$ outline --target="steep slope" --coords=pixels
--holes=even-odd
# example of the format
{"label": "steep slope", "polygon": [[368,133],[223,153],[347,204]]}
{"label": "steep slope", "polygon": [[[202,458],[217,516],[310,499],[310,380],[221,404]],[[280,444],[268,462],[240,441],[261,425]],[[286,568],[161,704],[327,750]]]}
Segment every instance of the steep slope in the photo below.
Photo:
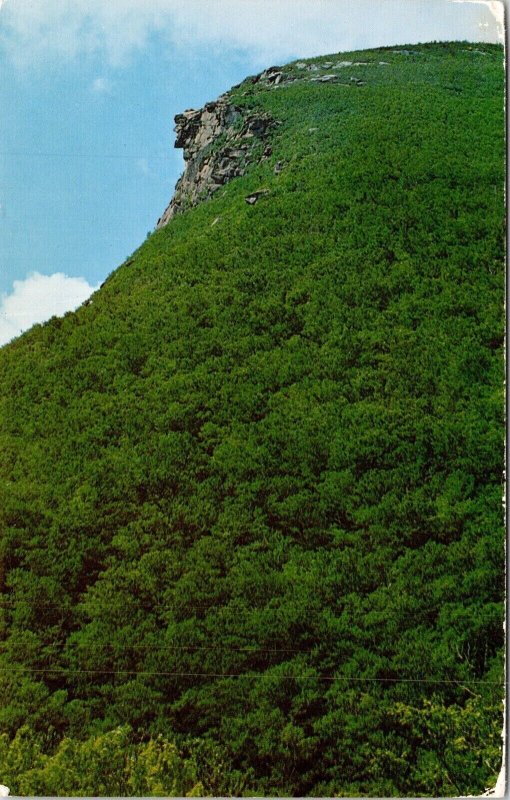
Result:
{"label": "steep slope", "polygon": [[[504,557],[502,506],[503,434],[504,145],[502,48],[449,43],[374,50],[300,62],[248,79],[222,98],[216,123],[194,111],[177,121],[188,149],[187,169],[160,227],[78,312],[36,327],[0,352],[0,479],[1,569],[0,780],[23,794],[233,794],[410,796],[478,793],[495,780],[501,760]],[[265,120],[261,135],[245,136],[255,119]]]}

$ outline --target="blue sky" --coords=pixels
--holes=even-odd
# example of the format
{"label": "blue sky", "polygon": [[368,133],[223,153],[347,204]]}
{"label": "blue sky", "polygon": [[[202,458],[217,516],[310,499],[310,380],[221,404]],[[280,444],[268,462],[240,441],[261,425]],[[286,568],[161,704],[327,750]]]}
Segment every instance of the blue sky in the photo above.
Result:
{"label": "blue sky", "polygon": [[182,168],[182,153],[173,149],[173,118],[176,113],[213,99],[232,85],[267,66],[297,58],[374,46],[452,39],[496,42],[501,35],[502,4],[493,2],[459,2],[452,0],[15,0],[0,1],[0,345],[31,324],[75,307],[142,242],[167,204]]}

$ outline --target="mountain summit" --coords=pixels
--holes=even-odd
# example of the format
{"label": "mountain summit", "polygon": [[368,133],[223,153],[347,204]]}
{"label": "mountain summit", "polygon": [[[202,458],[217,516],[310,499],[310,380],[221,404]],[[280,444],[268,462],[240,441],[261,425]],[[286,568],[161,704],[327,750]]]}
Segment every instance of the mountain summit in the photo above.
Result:
{"label": "mountain summit", "polygon": [[177,116],[177,146],[184,148],[186,169],[156,230],[77,312],[40,324],[0,351],[0,620],[0,778],[15,795],[177,795],[404,796],[477,794],[494,783],[501,763],[504,631],[503,421],[504,247],[504,72],[501,46],[437,43],[339,54],[268,69],[203,107]]}

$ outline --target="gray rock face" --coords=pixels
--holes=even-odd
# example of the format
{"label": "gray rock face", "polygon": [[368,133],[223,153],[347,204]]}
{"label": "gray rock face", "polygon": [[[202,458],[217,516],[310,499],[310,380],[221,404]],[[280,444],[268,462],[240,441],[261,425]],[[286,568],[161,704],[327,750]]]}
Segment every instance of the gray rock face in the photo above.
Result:
{"label": "gray rock face", "polygon": [[[176,215],[210,197],[214,192],[234,178],[243,175],[248,164],[254,162],[253,148],[276,123],[269,115],[242,109],[231,103],[228,95],[222,95],[216,101],[208,103],[200,110],[189,109],[175,117],[176,148],[183,148],[186,165],[184,172],[176,185],[173,198],[157,223],[158,228],[164,227]],[[271,78],[280,74],[276,67],[269,71]]]}
{"label": "gray rock face", "polygon": [[318,77],[316,77],[309,79],[313,82],[329,82],[338,80],[337,76],[333,74],[328,74]]}
{"label": "gray rock face", "polygon": [[[223,94],[216,101],[208,103],[200,110],[188,109],[175,117],[176,147],[184,150],[185,169],[175,188],[174,197],[156,224],[158,228],[165,226],[176,215],[208,199],[220,188],[236,177],[244,175],[248,167],[272,156],[272,149],[269,141],[264,148],[256,147],[277,123],[268,113],[242,108],[233,103],[229,94]],[[252,92],[249,84],[256,84],[261,91],[278,91],[297,82],[310,82],[342,86],[363,87],[366,81],[354,75],[342,80],[339,71],[345,68],[375,66],[378,62],[342,60],[335,63],[328,61],[320,63],[299,61],[290,67],[273,66],[237,85],[246,87],[245,95]],[[391,52],[407,55],[420,55],[419,51],[407,50],[394,50]],[[279,174],[284,166],[279,161],[274,168],[274,174]],[[248,204],[255,204],[259,197],[245,199]],[[380,67],[390,62],[378,61]],[[310,128],[308,132],[313,133],[318,128]]]}

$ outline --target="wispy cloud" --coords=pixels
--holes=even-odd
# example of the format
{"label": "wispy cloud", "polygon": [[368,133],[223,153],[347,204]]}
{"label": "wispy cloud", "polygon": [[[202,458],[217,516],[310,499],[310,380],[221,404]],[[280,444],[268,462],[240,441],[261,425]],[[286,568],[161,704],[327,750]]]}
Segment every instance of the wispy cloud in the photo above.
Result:
{"label": "wispy cloud", "polygon": [[138,172],[145,176],[151,175],[149,166],[148,159],[144,157],[141,158],[137,159],[136,164],[136,168]]}
{"label": "wispy cloud", "polygon": [[[503,42],[504,38],[505,10],[503,0],[452,0],[452,2],[484,6],[488,9],[496,24],[497,28],[497,34],[500,41]],[[485,26],[483,27],[488,27],[488,23],[482,20],[481,19],[480,24]]]}
{"label": "wispy cloud", "polygon": [[[387,43],[398,43],[436,39],[466,38],[472,29],[475,38],[474,12],[467,8],[459,13],[459,7],[446,0],[378,0],[286,0],[148,0],[5,0],[0,17],[0,45],[16,63],[25,64],[51,58],[63,61],[87,54],[100,54],[111,64],[121,66],[135,52],[143,49],[154,34],[163,37],[174,50],[203,44],[250,51],[255,62],[332,52]],[[485,31],[484,38],[497,40],[497,25],[494,20],[493,31]],[[503,7],[494,0],[487,5]]]}
{"label": "wispy cloud", "polygon": [[63,273],[56,273],[49,275],[44,275],[34,271],[23,280],[17,280],[13,282],[13,288],[11,292],[0,296],[0,346],[6,343],[36,323],[44,322],[54,316],[60,316],[79,307],[98,287],[92,287],[83,277],[70,277]]}
{"label": "wispy cloud", "polygon": [[91,89],[94,93],[99,94],[109,94],[112,89],[112,85],[110,81],[106,78],[102,77],[98,77],[91,83]]}

